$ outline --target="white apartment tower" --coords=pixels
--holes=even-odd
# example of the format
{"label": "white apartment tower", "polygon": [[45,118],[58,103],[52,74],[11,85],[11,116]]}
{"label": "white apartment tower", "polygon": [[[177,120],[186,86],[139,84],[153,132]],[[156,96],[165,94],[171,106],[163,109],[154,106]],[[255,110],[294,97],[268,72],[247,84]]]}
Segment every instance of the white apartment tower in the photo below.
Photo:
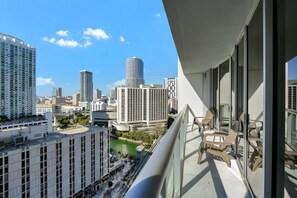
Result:
{"label": "white apartment tower", "polygon": [[21,40],[17,38],[4,34],[0,34],[0,115],[6,115],[8,118],[12,119],[31,114],[35,114],[36,86],[36,49],[25,43]]}
{"label": "white apartment tower", "polygon": [[84,70],[82,71],[80,71],[80,102],[91,102],[93,99],[93,87],[92,72],[91,72]]}
{"label": "white apartment tower", "polygon": [[167,90],[162,88],[144,87],[146,88],[134,88],[122,87],[117,89],[118,102],[117,121],[120,125],[121,124],[146,123],[148,125],[153,123],[162,122],[166,122],[168,115],[168,107],[167,105],[168,101]]}
{"label": "white apartment tower", "polygon": [[73,94],[73,95],[72,101],[73,99],[72,103],[73,101],[73,105],[78,106],[80,99],[80,93],[75,93],[77,94]]}
{"label": "white apartment tower", "polygon": [[0,150],[0,165],[1,175],[0,186],[2,189],[0,192],[0,197],[11,197],[15,198],[30,197],[42,198],[43,197],[55,197],[59,198],[66,197],[84,197],[85,192],[89,190],[93,191],[98,190],[103,177],[109,174],[109,139],[107,129],[97,127],[89,130],[90,131],[80,133],[67,135],[58,133],[53,133],[39,140],[27,141],[14,147]]}
{"label": "white apartment tower", "polygon": [[164,78],[164,83],[163,87],[168,90],[168,96],[170,99],[175,98],[177,98],[177,78]]}
{"label": "white apartment tower", "polygon": [[177,78],[164,78],[164,83],[163,87],[167,89],[168,91],[168,103],[169,109],[170,111],[174,110],[176,113],[178,110],[178,93],[177,86],[178,88],[177,82]]}

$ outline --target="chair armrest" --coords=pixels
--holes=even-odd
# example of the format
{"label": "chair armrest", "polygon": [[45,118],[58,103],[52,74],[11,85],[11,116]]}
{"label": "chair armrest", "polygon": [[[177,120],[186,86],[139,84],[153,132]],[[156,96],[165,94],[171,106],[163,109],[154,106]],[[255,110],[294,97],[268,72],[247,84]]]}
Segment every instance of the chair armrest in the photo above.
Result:
{"label": "chair armrest", "polygon": [[[206,142],[210,144],[215,144],[219,143],[220,144],[224,142],[224,140],[227,136],[228,135],[222,134],[205,134],[204,139],[203,137],[203,142],[206,143]],[[212,141],[211,138],[211,137],[213,137]],[[210,139],[211,140],[208,140],[206,139]],[[221,139],[222,137],[223,139]]]}
{"label": "chair armrest", "polygon": [[294,151],[285,151],[285,154],[288,155],[292,155],[297,156],[297,153]]}
{"label": "chair armrest", "polygon": [[209,136],[218,137],[226,137],[229,135],[227,134],[205,134],[204,138],[205,137]]}
{"label": "chair armrest", "polygon": [[255,137],[248,137],[248,140],[261,141],[262,143],[263,139]]}
{"label": "chair armrest", "polygon": [[[203,142],[209,142],[211,141],[207,141],[206,138],[209,137],[214,137],[215,139],[215,137],[219,138],[223,138],[227,137],[227,135],[221,134],[205,134],[204,139],[203,137]],[[215,142],[214,140],[213,142]]]}
{"label": "chair armrest", "polygon": [[222,145],[227,143],[221,142],[207,141],[203,142],[206,144],[217,145]]}
{"label": "chair armrest", "polygon": [[[222,142],[215,142],[209,141],[205,141],[204,143],[204,147],[208,147],[207,146],[211,147],[218,148],[223,145],[226,145],[226,143]],[[214,146],[217,145],[219,146]]]}

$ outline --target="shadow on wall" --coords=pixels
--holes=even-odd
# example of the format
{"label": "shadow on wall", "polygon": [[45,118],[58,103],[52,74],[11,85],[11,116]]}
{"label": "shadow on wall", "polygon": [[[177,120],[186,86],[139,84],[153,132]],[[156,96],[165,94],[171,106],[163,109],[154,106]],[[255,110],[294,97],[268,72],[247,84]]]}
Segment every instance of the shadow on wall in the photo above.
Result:
{"label": "shadow on wall", "polygon": [[201,100],[203,104],[203,112],[205,113],[208,109],[213,108],[211,104],[211,91],[210,70],[205,73],[201,74],[186,74],[185,76],[186,78],[189,82],[193,89]]}

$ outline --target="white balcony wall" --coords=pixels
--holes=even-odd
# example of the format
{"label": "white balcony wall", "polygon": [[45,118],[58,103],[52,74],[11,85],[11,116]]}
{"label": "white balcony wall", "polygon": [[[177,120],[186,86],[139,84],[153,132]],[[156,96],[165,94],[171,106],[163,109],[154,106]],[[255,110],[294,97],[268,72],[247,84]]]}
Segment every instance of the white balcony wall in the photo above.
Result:
{"label": "white balcony wall", "polygon": [[184,74],[182,65],[181,64],[179,60],[178,63],[178,91],[179,89],[178,98],[178,108],[179,110],[183,109],[184,105],[188,104],[193,111],[196,116],[203,116],[208,109],[210,108],[211,101],[211,74],[210,70],[205,73],[200,73]]}

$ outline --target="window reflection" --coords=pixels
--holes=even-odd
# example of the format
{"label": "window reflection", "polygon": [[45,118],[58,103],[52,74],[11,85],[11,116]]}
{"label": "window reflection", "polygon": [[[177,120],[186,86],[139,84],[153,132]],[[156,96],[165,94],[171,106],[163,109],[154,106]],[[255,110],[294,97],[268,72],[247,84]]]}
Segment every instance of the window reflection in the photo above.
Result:
{"label": "window reflection", "polygon": [[229,60],[226,60],[222,65],[221,63],[219,71],[220,75],[220,79],[219,77],[220,83],[220,99],[219,114],[219,118],[220,130],[222,131],[226,131],[226,133],[229,129],[230,108],[230,96],[228,91],[224,91],[226,90],[230,90],[230,79],[229,64]]}
{"label": "window reflection", "polygon": [[247,56],[248,64],[248,87],[247,91],[248,101],[248,109],[249,121],[246,127],[247,131],[246,131],[248,139],[247,142],[247,177],[253,192],[258,197],[263,195],[263,136],[263,102],[264,98],[263,79],[263,11],[262,0],[258,6],[248,26],[248,44],[247,42],[248,50],[248,58]]}

